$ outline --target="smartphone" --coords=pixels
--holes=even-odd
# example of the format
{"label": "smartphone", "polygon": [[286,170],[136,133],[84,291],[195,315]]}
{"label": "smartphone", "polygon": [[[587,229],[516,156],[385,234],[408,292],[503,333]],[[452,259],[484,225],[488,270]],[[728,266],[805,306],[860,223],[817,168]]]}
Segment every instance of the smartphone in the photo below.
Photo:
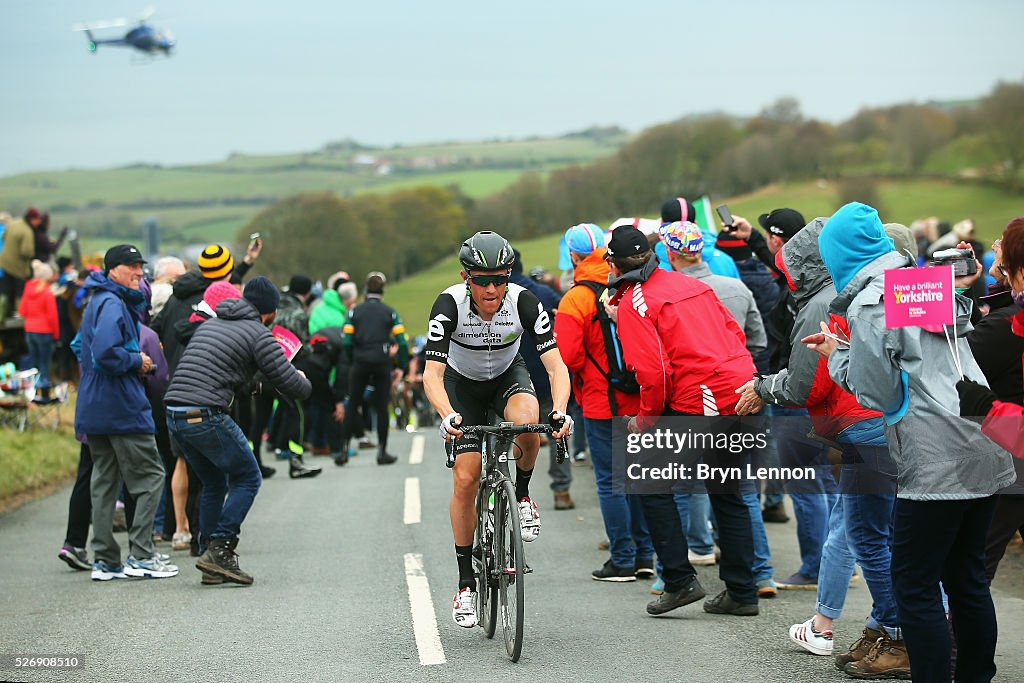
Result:
{"label": "smartphone", "polygon": [[717,206],[716,211],[721,221],[725,227],[724,229],[730,232],[734,231],[733,222],[733,218],[726,204]]}
{"label": "smartphone", "polygon": [[825,332],[818,332],[828,338],[832,339],[842,345],[850,346],[850,341],[833,334]]}

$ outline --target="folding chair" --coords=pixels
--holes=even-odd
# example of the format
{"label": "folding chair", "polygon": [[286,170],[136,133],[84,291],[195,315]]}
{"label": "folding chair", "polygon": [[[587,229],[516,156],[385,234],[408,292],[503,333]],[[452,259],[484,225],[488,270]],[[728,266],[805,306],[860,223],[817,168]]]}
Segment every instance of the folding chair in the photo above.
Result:
{"label": "folding chair", "polygon": [[18,431],[25,431],[29,423],[28,413],[34,397],[39,374],[37,368],[15,373],[0,383],[0,426],[12,427]]}
{"label": "folding chair", "polygon": [[43,401],[37,395],[29,409],[29,426],[34,425],[49,431],[57,431],[61,425],[61,416],[62,406],[68,401],[68,384],[64,382],[50,387],[49,399]]}

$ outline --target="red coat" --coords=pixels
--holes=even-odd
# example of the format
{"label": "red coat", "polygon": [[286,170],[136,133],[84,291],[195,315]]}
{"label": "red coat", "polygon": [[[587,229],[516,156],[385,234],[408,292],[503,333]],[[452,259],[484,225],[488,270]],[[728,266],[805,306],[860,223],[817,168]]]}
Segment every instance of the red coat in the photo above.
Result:
{"label": "red coat", "polygon": [[683,413],[697,415],[734,414],[739,397],[734,390],[754,377],[755,367],[741,327],[707,284],[681,273],[655,269],[645,282],[621,284],[612,304],[618,304],[618,324],[626,364],[636,372],[641,388],[641,405],[638,414],[638,426],[644,430],[653,427],[667,408]]}
{"label": "red coat", "polygon": [[55,296],[49,284],[41,280],[32,279],[26,282],[21,300],[19,305],[18,312],[24,319],[24,332],[33,333],[51,334],[55,341],[59,339],[59,327]]}
{"label": "red coat", "polygon": [[[584,417],[592,419],[609,419],[613,417],[608,394],[608,383],[604,374],[609,370],[600,324],[593,319],[596,314],[596,300],[593,290],[582,284],[571,288],[564,296],[556,311],[554,329],[557,346],[563,360],[573,377],[573,389],[577,402],[581,405]],[[606,250],[601,248],[596,250],[576,267],[574,277],[576,282],[589,281],[607,283],[610,268],[603,256]],[[639,410],[641,396],[615,391],[615,398],[619,415],[633,415]],[[599,370],[587,356],[587,351],[601,368]]]}

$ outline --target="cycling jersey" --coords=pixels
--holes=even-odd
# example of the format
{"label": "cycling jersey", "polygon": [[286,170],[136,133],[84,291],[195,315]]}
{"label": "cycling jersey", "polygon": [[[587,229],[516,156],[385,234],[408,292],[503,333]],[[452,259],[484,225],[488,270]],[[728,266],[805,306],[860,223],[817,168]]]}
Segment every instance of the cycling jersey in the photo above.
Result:
{"label": "cycling jersey", "polygon": [[465,284],[456,284],[440,293],[431,310],[425,351],[426,359],[445,363],[462,376],[477,381],[487,381],[502,375],[516,359],[524,331],[529,331],[539,355],[555,347],[551,317],[534,294],[519,285],[509,284],[500,307],[488,322],[480,318]]}

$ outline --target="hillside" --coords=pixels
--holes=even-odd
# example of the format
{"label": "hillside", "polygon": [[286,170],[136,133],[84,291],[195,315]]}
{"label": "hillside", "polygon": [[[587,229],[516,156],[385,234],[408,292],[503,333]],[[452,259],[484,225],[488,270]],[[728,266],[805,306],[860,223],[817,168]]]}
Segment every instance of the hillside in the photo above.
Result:
{"label": "hillside", "polygon": [[[993,187],[939,180],[891,180],[878,183],[879,194],[889,211],[881,216],[885,222],[898,222],[908,225],[915,219],[928,216],[937,216],[945,220],[956,221],[966,217],[972,217],[978,225],[979,239],[987,245],[999,236],[1009,219],[1023,213],[1020,197]],[[759,215],[775,208],[788,207],[800,210],[808,220],[818,215],[829,215],[837,206],[837,187],[831,183],[819,181],[779,184],[763,188],[755,192],[722,201],[713,196],[714,203],[727,203],[734,214],[744,216],[754,222]],[[453,256],[430,268],[389,287],[386,294],[387,301],[398,310],[411,335],[423,334],[426,328],[430,308],[439,291],[458,281],[459,265]],[[563,231],[559,229],[545,236],[513,244],[522,252],[526,270],[540,264],[553,272],[557,266],[558,246]],[[597,222],[605,228],[618,216],[601,219]]]}
{"label": "hillside", "polygon": [[50,210],[54,227],[67,225],[78,230],[88,244],[98,247],[123,239],[138,240],[143,219],[154,215],[160,223],[164,244],[178,246],[195,241],[230,240],[239,226],[265,205],[295,192],[328,190],[344,196],[365,192],[382,192],[422,183],[458,187],[467,197],[478,198],[493,193],[514,181],[524,170],[545,171],[609,156],[628,139],[624,131],[597,130],[555,138],[461,142],[381,148],[364,147],[348,141],[330,144],[313,153],[265,156],[234,155],[222,162],[191,166],[140,165],[104,170],[74,170],[22,174],[0,178],[0,207],[17,213],[32,205]]}

